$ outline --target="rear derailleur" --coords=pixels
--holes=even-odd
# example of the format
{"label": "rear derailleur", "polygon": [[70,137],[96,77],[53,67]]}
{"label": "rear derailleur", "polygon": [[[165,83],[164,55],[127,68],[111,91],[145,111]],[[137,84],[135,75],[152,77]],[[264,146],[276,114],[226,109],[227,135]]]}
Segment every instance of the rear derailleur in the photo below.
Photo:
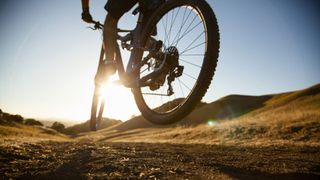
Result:
{"label": "rear derailleur", "polygon": [[177,48],[173,46],[172,46],[168,48],[167,48],[164,53],[162,52],[157,53],[155,57],[155,64],[154,69],[161,68],[161,74],[156,77],[151,78],[151,81],[149,85],[150,90],[154,91],[159,89],[164,83],[167,78],[167,83],[168,87],[166,96],[170,96],[174,94],[174,92],[172,86],[172,82],[174,82],[176,78],[180,77],[183,74],[184,66],[179,65],[179,53]]}

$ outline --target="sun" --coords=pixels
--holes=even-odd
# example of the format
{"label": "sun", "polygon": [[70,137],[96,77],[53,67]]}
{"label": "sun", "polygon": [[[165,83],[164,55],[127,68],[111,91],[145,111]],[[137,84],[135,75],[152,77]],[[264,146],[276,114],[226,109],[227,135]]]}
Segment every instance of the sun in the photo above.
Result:
{"label": "sun", "polygon": [[135,103],[133,95],[130,89],[118,84],[114,83],[115,78],[113,75],[108,82],[100,88],[100,95],[107,100],[105,102],[105,107],[103,115],[103,117],[107,117],[117,119],[123,120],[127,120],[131,118],[134,114],[135,115],[139,114],[139,111]]}

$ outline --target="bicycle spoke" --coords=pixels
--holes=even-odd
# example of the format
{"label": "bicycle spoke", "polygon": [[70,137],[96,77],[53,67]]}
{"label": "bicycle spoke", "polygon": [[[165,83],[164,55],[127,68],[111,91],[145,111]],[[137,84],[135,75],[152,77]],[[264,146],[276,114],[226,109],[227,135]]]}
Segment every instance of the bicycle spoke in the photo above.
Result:
{"label": "bicycle spoke", "polygon": [[[197,16],[198,15],[195,15],[192,20],[191,22],[186,29],[182,34],[183,35],[179,37],[177,41],[178,42],[174,42],[171,44],[175,44],[176,47],[180,41],[185,35],[189,33],[189,29],[195,20]],[[191,28],[192,31],[195,27],[192,27],[194,28]]]}
{"label": "bicycle spoke", "polygon": [[169,17],[168,13],[166,16],[165,14],[165,23],[164,27],[165,33],[166,34],[164,38],[165,38],[164,41],[165,46],[166,44],[166,43],[168,39],[167,40],[168,36],[168,30],[167,32],[168,21],[168,15]]}
{"label": "bicycle spoke", "polygon": [[175,16],[173,20],[172,18],[173,22],[172,20],[171,24],[169,32],[170,32],[168,39],[169,44],[170,44],[171,34],[172,29],[173,25],[175,22],[178,14],[179,14],[180,8],[179,6],[178,12],[177,11],[176,15],[174,15],[175,9],[174,10],[172,16],[172,17]]}
{"label": "bicycle spoke", "polygon": [[[187,8],[185,8],[183,16],[181,25],[180,26],[179,30],[175,37],[174,36],[173,42],[175,42],[176,38],[179,37],[183,27],[184,27],[185,23],[186,23],[185,19],[185,15],[187,10]],[[191,11],[189,11],[189,14],[187,15],[187,19],[191,13]]]}
{"label": "bicycle spoke", "polygon": [[179,82],[179,86],[183,96],[184,98],[184,92],[182,88],[180,78],[179,77],[177,78]]}
{"label": "bicycle spoke", "polygon": [[[188,20],[190,16],[191,12],[194,12],[191,10],[189,10],[189,13],[187,17],[184,21],[183,26],[184,28],[184,26]],[[186,31],[187,31],[190,25],[189,23],[189,25],[184,32],[184,33],[182,33],[183,35],[185,32]],[[179,33],[178,39],[180,39],[181,31]],[[193,24],[193,22],[196,17],[197,16],[193,17],[192,22]],[[174,40],[172,44],[176,44],[178,43],[174,43],[176,42]],[[182,28],[181,29],[182,31]]]}
{"label": "bicycle spoke", "polygon": [[184,72],[185,73],[182,73],[190,78],[194,79],[196,82],[197,80],[198,79]]}
{"label": "bicycle spoke", "polygon": [[[141,93],[144,98],[147,105],[150,109],[161,114],[165,114],[170,112],[184,103],[186,101],[180,101],[179,99],[186,99],[192,92],[197,83],[197,79],[201,71],[202,66],[205,54],[206,48],[203,44],[207,43],[206,38],[206,32],[205,26],[201,26],[202,20],[197,11],[191,6],[180,6],[169,10],[163,15],[156,25],[159,33],[156,40],[162,40],[163,46],[162,51],[166,52],[168,47],[173,46],[179,49],[179,61],[184,67],[184,71],[182,72],[182,76],[175,78],[171,83],[171,87],[173,91],[173,95],[168,95],[169,86],[168,81],[168,76],[171,71],[164,71],[166,78],[163,83],[161,79],[154,79],[156,84],[158,82],[160,87],[152,90],[148,86],[141,89]],[[145,74],[148,69],[146,66],[141,68],[140,72]],[[198,61],[192,61],[191,57],[195,57]],[[154,70],[152,68],[150,72]]]}
{"label": "bicycle spoke", "polygon": [[192,56],[190,57],[197,56],[195,57],[200,56],[204,56],[204,54],[180,54],[180,56]]}
{"label": "bicycle spoke", "polygon": [[[200,37],[202,35],[206,32],[204,31],[200,34],[190,43],[189,44],[182,52],[186,52],[184,51],[189,48],[190,48],[190,46],[194,44]],[[180,53],[182,54],[184,53]]]}
{"label": "bicycle spoke", "polygon": [[199,68],[203,67],[202,66],[189,62],[180,58],[179,60],[188,64],[195,66]]}
{"label": "bicycle spoke", "polygon": [[187,35],[194,30],[197,26],[201,24],[201,22],[200,22],[197,24],[188,31],[183,34],[177,41],[178,42],[173,43],[176,45],[174,46],[177,46],[183,37]]}
{"label": "bicycle spoke", "polygon": [[206,41],[204,42],[199,44],[191,48],[187,49],[180,53],[183,54],[184,54],[184,53],[196,48],[202,45],[208,43]]}
{"label": "bicycle spoke", "polygon": [[166,26],[163,22],[163,18],[162,21],[161,19],[162,23],[165,33],[164,38],[164,46],[166,43],[168,35],[167,31]]}
{"label": "bicycle spoke", "polygon": [[182,85],[186,87],[187,89],[191,91],[193,89],[189,88],[182,80],[180,81]]}

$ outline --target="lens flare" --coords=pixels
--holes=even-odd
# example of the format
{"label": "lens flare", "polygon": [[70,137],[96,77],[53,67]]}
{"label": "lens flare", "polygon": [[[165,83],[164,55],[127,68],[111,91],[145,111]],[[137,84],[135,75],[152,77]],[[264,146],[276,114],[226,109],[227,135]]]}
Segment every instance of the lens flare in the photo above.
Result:
{"label": "lens flare", "polygon": [[207,121],[207,125],[210,127],[216,126],[218,123],[214,120],[210,119]]}

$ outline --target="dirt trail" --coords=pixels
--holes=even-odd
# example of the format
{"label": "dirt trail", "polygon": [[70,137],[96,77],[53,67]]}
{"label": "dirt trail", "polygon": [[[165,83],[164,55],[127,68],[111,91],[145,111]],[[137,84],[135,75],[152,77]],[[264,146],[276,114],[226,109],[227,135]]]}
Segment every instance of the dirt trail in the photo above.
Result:
{"label": "dirt trail", "polygon": [[71,142],[61,142],[47,141],[28,143],[8,143],[0,145],[0,177],[6,179],[14,178],[29,179],[56,179],[60,178],[67,179],[103,179],[107,178],[122,179],[174,179],[214,179],[218,178],[245,179],[300,179],[304,178],[311,179],[320,179],[320,147],[294,146],[245,147],[228,145],[200,145],[192,144],[188,145],[168,144],[126,143],[92,142],[85,140],[80,140]]}

